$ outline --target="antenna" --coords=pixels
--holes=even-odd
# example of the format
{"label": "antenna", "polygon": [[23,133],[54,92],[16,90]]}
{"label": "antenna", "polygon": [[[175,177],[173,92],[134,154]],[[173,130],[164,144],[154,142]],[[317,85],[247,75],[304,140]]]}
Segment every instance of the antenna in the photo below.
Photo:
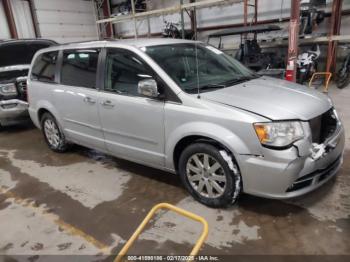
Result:
{"label": "antenna", "polygon": [[195,52],[196,66],[197,82],[197,98],[200,99],[200,93],[199,78],[199,69],[198,54],[197,41],[195,41]]}

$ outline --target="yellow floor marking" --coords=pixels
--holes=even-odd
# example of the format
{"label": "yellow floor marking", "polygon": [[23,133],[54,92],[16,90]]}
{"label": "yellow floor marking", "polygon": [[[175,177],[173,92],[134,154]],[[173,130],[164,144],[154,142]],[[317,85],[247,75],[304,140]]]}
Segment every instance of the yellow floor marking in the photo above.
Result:
{"label": "yellow floor marking", "polygon": [[41,215],[46,218],[58,225],[61,228],[70,235],[79,236],[86,240],[89,243],[93,245],[97,248],[104,254],[110,254],[111,250],[111,247],[101,242],[90,235],[77,228],[76,227],[65,222],[56,215],[49,213],[33,203],[33,201],[27,200],[20,197],[19,196],[3,187],[0,187],[0,194],[2,194],[8,198],[13,198],[16,203],[21,205],[21,206],[33,209],[37,212],[41,212]]}

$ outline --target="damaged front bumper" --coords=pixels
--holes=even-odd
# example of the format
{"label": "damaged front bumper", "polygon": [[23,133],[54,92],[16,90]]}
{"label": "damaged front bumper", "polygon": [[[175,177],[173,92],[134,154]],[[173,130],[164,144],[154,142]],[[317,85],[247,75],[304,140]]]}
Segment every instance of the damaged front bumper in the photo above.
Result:
{"label": "damaged front bumper", "polygon": [[29,119],[28,108],[29,106],[27,102],[17,99],[12,99],[8,100],[4,100],[0,101],[0,124],[4,126],[6,125],[10,125],[18,123],[25,121]]}
{"label": "damaged front bumper", "polygon": [[334,177],[340,168],[343,161],[343,156],[345,141],[344,127],[340,126],[333,136],[323,143],[319,145],[303,142],[288,149],[279,151],[264,148],[263,156],[257,156],[243,155],[239,156],[239,162],[241,170],[243,182],[243,191],[250,194],[269,198],[282,199],[297,197],[312,191],[319,187]]}

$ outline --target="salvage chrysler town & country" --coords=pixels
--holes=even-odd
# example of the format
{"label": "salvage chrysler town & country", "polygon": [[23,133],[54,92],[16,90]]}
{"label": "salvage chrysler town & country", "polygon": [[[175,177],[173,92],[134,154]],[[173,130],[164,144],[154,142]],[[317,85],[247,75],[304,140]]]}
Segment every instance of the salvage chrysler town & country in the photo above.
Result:
{"label": "salvage chrysler town & country", "polygon": [[325,95],[297,84],[257,75],[228,55],[204,43],[184,40],[166,39],[146,39],[141,40],[103,41],[69,44],[47,48],[37,52],[31,66],[28,83],[29,113],[36,126],[41,129],[48,146],[56,152],[63,152],[73,143],[96,149],[111,155],[156,168],[179,174],[184,185],[193,197],[202,203],[214,207],[223,207],[234,203],[242,192],[263,197],[281,199],[299,196],[314,190],[334,177],[342,164],[344,145],[344,129],[331,100]]}

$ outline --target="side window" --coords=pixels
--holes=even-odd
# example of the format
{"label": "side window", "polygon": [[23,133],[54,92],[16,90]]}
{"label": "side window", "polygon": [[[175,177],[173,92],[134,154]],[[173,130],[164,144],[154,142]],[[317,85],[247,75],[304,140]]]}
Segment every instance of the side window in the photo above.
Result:
{"label": "side window", "polygon": [[65,85],[90,88],[95,88],[96,80],[97,66],[98,62],[99,50],[90,49],[88,50],[65,50],[63,53],[63,59],[61,73],[61,84]]}
{"label": "side window", "polygon": [[37,57],[33,65],[33,67],[31,73],[31,79],[45,82],[49,82],[53,83],[55,80],[55,72],[58,54],[58,50],[53,52],[43,53]]}
{"label": "side window", "polygon": [[137,55],[132,52],[127,50],[115,49],[108,49],[107,52],[106,62],[105,81],[105,91],[115,92],[119,94],[123,94],[135,96],[139,96],[138,91],[138,82],[144,79],[151,78],[153,75],[152,71],[147,64],[140,59]]}

